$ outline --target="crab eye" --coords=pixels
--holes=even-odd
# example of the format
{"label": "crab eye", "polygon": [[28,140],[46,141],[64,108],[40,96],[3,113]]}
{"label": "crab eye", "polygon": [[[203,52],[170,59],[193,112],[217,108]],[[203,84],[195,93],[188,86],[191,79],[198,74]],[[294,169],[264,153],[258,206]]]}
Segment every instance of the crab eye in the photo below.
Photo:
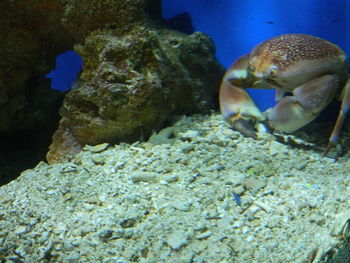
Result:
{"label": "crab eye", "polygon": [[267,71],[267,75],[270,77],[275,77],[277,74],[277,67],[273,66],[274,67],[270,67]]}

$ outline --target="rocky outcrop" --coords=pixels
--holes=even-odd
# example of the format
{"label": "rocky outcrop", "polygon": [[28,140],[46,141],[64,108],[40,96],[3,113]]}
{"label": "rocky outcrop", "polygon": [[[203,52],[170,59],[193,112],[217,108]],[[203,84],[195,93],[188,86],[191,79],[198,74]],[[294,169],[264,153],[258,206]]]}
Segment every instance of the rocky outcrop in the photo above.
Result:
{"label": "rocky outcrop", "polygon": [[214,57],[214,46],[208,37],[200,33],[195,33],[189,36],[163,28],[157,27],[135,26],[131,31],[121,35],[110,30],[97,31],[89,35],[85,40],[84,44],[76,46],[76,51],[82,56],[84,63],[84,69],[80,77],[80,83],[78,88],[69,92],[66,97],[60,112],[62,117],[59,128],[55,135],[47,157],[51,163],[69,154],[79,151],[82,145],[87,144],[93,145],[104,142],[115,142],[123,140],[135,140],[149,136],[152,130],[160,127],[170,114],[178,114],[206,112],[213,106],[213,100],[222,72]]}

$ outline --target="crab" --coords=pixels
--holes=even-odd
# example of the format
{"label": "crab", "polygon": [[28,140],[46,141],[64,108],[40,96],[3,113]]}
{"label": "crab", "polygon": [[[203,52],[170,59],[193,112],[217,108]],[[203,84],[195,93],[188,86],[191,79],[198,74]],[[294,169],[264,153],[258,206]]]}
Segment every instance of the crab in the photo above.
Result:
{"label": "crab", "polygon": [[[267,122],[269,128],[288,133],[292,133],[314,120],[334,98],[341,101],[340,110],[328,144],[325,150],[324,155],[336,144],[347,113],[350,108],[350,83],[346,55],[343,50],[333,43],[317,37],[303,34],[284,34],[269,39],[256,46],[249,54],[239,57],[230,67],[224,75],[220,88],[219,96],[221,113],[232,128],[239,131],[246,136],[256,138],[256,130],[259,123]],[[275,98],[277,103],[272,109],[268,117],[262,113],[246,91],[245,88],[255,88],[276,89]]]}

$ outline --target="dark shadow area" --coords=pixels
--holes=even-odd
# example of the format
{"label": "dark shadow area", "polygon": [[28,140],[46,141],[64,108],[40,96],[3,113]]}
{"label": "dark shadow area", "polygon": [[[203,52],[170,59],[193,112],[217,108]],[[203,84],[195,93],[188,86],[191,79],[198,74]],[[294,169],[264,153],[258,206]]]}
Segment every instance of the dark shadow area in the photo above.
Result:
{"label": "dark shadow area", "polygon": [[59,119],[58,116],[53,116],[52,123],[46,123],[36,128],[31,130],[8,134],[1,134],[2,139],[0,143],[0,165],[2,169],[0,171],[0,185],[4,185],[17,178],[23,170],[34,168],[40,161],[45,161],[45,157],[48,150],[48,146],[50,145],[53,132],[57,129]]}
{"label": "dark shadow area", "polygon": [[162,0],[148,0],[145,7],[145,11],[151,19],[157,20],[161,18],[162,14],[162,6],[161,4]]}
{"label": "dark shadow area", "polygon": [[19,119],[11,132],[4,132],[0,134],[1,138],[0,143],[0,171],[0,185],[4,185],[17,178],[23,170],[34,168],[40,161],[46,161],[45,157],[49,147],[53,133],[57,129],[60,117],[58,112],[63,100],[65,94],[51,89],[51,81],[42,77],[34,78],[27,82],[26,93],[26,106],[21,110]]}

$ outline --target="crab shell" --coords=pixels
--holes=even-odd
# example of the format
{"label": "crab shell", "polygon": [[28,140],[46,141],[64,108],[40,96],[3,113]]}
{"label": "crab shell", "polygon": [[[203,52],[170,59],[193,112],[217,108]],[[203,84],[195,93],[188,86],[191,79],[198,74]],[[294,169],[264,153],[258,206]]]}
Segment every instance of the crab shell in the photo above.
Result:
{"label": "crab shell", "polygon": [[272,38],[261,43],[252,50],[249,57],[249,66],[248,71],[258,80],[266,80],[271,86],[267,88],[279,88],[285,91],[291,91],[297,87],[309,81],[321,76],[331,74],[336,74],[343,82],[347,76],[347,71],[346,54],[336,45],[330,42],[320,38],[308,35],[300,34],[287,34]]}

